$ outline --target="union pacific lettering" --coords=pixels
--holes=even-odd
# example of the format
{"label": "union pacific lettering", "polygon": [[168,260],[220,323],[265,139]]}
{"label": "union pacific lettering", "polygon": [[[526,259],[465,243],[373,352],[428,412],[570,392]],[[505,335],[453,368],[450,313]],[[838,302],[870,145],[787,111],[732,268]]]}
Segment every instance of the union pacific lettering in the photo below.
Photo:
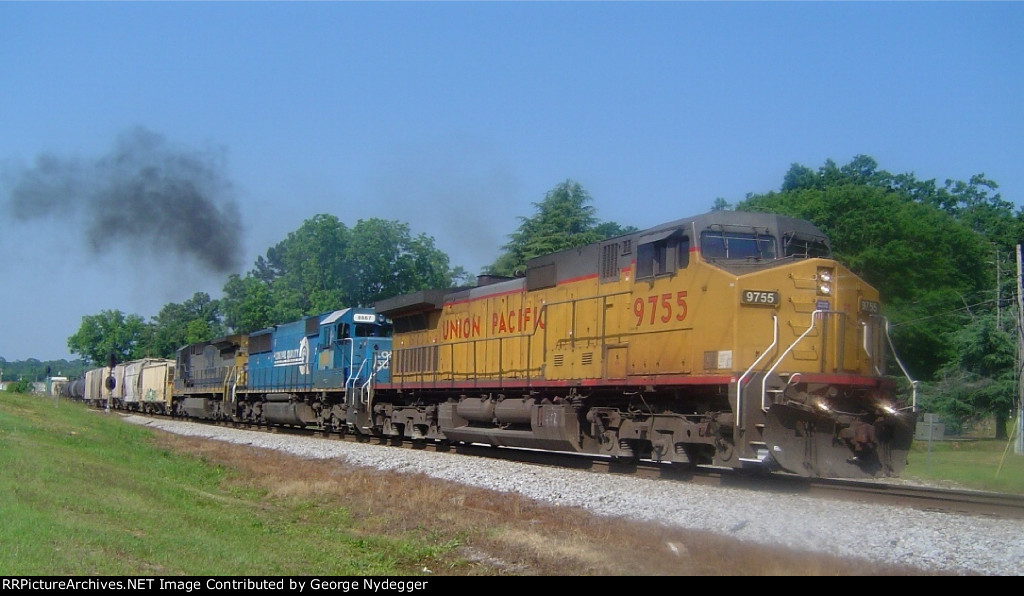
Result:
{"label": "union pacific lettering", "polygon": [[[544,330],[544,322],[537,316],[538,308],[536,307],[513,309],[507,312],[497,312],[492,314],[491,331],[492,335],[495,334],[505,333],[509,334],[530,332],[538,328]],[[535,322],[532,326],[530,322]]]}
{"label": "union pacific lettering", "polygon": [[472,316],[459,319],[455,318],[447,320],[443,322],[443,340],[458,339],[463,339],[481,336],[481,321],[479,316]]}

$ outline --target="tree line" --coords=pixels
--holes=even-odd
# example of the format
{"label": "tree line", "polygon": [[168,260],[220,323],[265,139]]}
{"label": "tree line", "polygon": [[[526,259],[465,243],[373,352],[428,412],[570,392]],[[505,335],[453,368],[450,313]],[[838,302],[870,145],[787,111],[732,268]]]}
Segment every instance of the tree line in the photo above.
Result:
{"label": "tree line", "polygon": [[[816,224],[830,237],[836,258],[880,290],[897,353],[919,385],[919,403],[926,411],[939,412],[952,430],[980,415],[995,414],[998,437],[1006,437],[1006,425],[1017,401],[1018,374],[1015,251],[1024,230],[1024,211],[1000,197],[997,184],[980,173],[965,181],[918,180],[913,174],[889,174],[870,156],[859,155],[841,167],[830,159],[816,170],[792,163],[778,191],[748,195],[734,205],[718,197],[710,208],[776,212],[803,218]],[[234,332],[244,333],[345,306],[369,306],[378,300],[423,289],[473,285],[474,276],[451,262],[428,235],[414,235],[406,222],[378,219],[361,220],[350,227],[333,215],[317,214],[257,259],[249,272],[229,276],[219,300],[199,291],[181,304],[166,304],[152,320],[112,309],[83,317],[80,329],[68,339],[68,350],[97,365],[145,357],[172,357],[179,347]],[[598,219],[591,195],[577,182],[567,179],[554,187],[519,224],[485,274],[516,275],[530,258],[637,230],[633,227]]]}
{"label": "tree line", "polygon": [[0,382],[7,382],[7,389],[11,391],[26,392],[30,390],[32,382],[43,382],[49,377],[61,376],[72,379],[82,375],[89,366],[87,362],[81,359],[69,361],[65,359],[42,361],[32,358],[21,361],[8,361],[0,356]]}

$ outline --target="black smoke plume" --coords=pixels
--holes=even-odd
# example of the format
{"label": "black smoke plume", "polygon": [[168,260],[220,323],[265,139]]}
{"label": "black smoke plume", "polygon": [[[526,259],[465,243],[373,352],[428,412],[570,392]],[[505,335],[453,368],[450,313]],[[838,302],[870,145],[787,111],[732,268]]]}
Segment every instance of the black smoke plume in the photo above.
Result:
{"label": "black smoke plume", "polygon": [[89,249],[97,254],[106,253],[121,245],[134,252],[145,249],[157,255],[172,251],[174,255],[193,259],[211,272],[236,273],[242,260],[241,222],[237,205],[231,197],[232,187],[223,174],[225,160],[222,151],[187,151],[171,147],[162,136],[142,128],[137,128],[119,136],[111,153],[94,161],[60,158],[47,154],[37,157],[34,167],[15,174],[9,202],[10,211],[16,219],[24,221],[43,218],[60,220],[63,231],[80,230]]}

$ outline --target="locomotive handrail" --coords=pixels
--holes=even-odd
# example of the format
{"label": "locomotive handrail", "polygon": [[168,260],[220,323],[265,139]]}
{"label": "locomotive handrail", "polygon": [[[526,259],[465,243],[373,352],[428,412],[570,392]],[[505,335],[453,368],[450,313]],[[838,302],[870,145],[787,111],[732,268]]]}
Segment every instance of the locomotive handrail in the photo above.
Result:
{"label": "locomotive handrail", "polygon": [[[376,365],[372,366],[367,379],[360,388],[360,402],[367,406],[367,411],[371,411],[373,392],[373,382],[376,376],[389,364],[390,356],[378,360],[375,358]],[[368,361],[365,359],[364,364]]]}
{"label": "locomotive handrail", "polygon": [[767,382],[768,378],[796,346],[814,329],[816,320],[819,316],[831,311],[816,309],[811,314],[811,322],[808,328],[787,348],[783,352],[771,367],[770,366],[762,380],[762,409],[767,410],[764,406],[764,399],[767,393]]}
{"label": "locomotive handrail", "polygon": [[358,368],[353,373],[353,369],[349,367],[350,375],[346,380],[345,385],[346,389],[350,388],[355,389],[356,383],[360,378],[360,374],[367,363],[367,360],[364,359],[360,364]]}
{"label": "locomotive handrail", "polygon": [[[743,383],[753,370],[770,351],[775,347],[778,342],[778,316],[773,314],[773,338],[772,342],[741,376],[737,381],[737,392],[736,427],[742,427],[742,414],[743,410],[742,406],[743,398]],[[762,408],[764,408],[764,400],[765,394],[763,387],[761,396],[762,404]]]}
{"label": "locomotive handrail", "polygon": [[[359,365],[358,369],[354,369],[353,365],[355,361],[355,353],[354,338],[344,338],[340,341],[344,343],[346,342],[350,344],[349,371],[349,376],[346,378],[344,386],[346,390],[350,389],[355,389],[362,371],[367,364],[367,360],[365,358]],[[366,403],[361,399],[359,400],[363,403]],[[371,372],[371,378],[373,373]]]}
{"label": "locomotive handrail", "polygon": [[[889,333],[889,321],[886,317],[878,315],[872,315],[872,318],[876,318],[884,322],[884,327],[885,335],[894,359],[897,363],[910,385],[912,402],[911,406],[899,409],[900,411],[908,409],[916,411],[916,404],[917,386],[919,382],[912,379],[899,358]],[[874,363],[874,356],[868,346],[868,340],[867,333],[865,330],[864,337],[864,350],[872,361],[872,366],[876,374],[880,376],[884,373]],[[867,324],[864,322],[863,326],[867,329]]]}
{"label": "locomotive handrail", "polygon": [[233,408],[236,404],[237,370],[237,366],[232,366],[228,371],[224,378],[223,387],[225,397],[226,396],[230,396],[230,402]]}
{"label": "locomotive handrail", "polygon": [[912,379],[897,354],[889,332],[889,320],[885,317],[881,317],[885,323],[885,329],[886,337],[894,358],[904,375],[907,379],[911,386],[912,402],[911,406],[908,408],[899,408],[902,410],[911,409],[912,411],[916,411],[916,399],[918,382]]}
{"label": "locomotive handrail", "polygon": [[861,324],[864,329],[862,334],[863,340],[863,349],[868,356],[872,367],[876,375],[880,376],[883,374],[876,363],[875,355],[872,352],[869,346],[868,328],[868,323],[865,322]]}
{"label": "locomotive handrail", "polygon": [[[540,325],[548,319],[548,312],[552,306],[568,306],[574,310],[579,303],[587,301],[599,301],[606,303],[608,298],[632,294],[630,289],[591,296],[577,297],[554,301],[542,301],[538,306],[537,317],[530,329],[501,337],[475,338],[462,338],[447,342],[442,346],[451,362],[457,346],[470,346],[469,351],[476,357],[478,345],[497,345],[499,368],[495,371],[483,371],[474,366],[470,372],[461,373],[453,369],[436,369],[394,373],[392,382],[402,385],[407,382],[431,382],[436,384],[445,383],[453,384],[460,380],[477,381],[487,375],[493,375],[500,383],[508,372],[521,372],[527,382],[531,379],[531,374],[543,374],[543,364],[534,366],[534,338],[541,335],[541,363],[546,361],[548,346],[547,337],[548,327]],[[502,354],[506,342],[524,338],[527,343],[525,368],[514,371],[502,369],[500,365],[503,359]],[[570,336],[560,341],[574,342],[583,339],[576,332],[575,316],[570,312]],[[393,347],[395,354],[405,354],[424,346]],[[603,323],[600,331],[589,338],[601,340],[605,337],[605,325]]]}

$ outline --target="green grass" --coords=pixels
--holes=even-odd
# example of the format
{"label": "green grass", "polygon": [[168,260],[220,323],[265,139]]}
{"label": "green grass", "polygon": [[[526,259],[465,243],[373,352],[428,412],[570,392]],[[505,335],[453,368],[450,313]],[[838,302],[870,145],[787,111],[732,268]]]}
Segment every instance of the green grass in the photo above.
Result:
{"label": "green grass", "polygon": [[[330,461],[298,459],[272,451],[157,432],[76,403],[0,391],[0,576],[56,575],[231,576],[280,575],[366,576],[457,575],[789,575],[904,574],[909,572],[770,547],[736,543],[726,537],[622,519],[601,518],[573,508],[553,508],[521,498],[408,474],[384,473]],[[904,477],[946,481],[981,490],[1024,493],[1024,459],[1000,440],[916,443]],[[669,552],[666,543],[682,546]]]}
{"label": "green grass", "polygon": [[352,527],[347,510],[308,497],[274,497],[240,482],[229,482],[233,469],[156,448],[151,432],[73,403],[0,392],[0,571],[0,575],[304,575],[316,573],[334,575],[410,575],[418,572],[444,550],[413,535],[365,535]]}
{"label": "green grass", "polygon": [[942,441],[918,441],[913,445],[907,466],[903,474],[904,478],[936,482],[947,482],[971,489],[1003,493],[1024,494],[1024,455],[1015,453],[1014,446],[1005,440],[986,439],[972,440],[947,439]]}

